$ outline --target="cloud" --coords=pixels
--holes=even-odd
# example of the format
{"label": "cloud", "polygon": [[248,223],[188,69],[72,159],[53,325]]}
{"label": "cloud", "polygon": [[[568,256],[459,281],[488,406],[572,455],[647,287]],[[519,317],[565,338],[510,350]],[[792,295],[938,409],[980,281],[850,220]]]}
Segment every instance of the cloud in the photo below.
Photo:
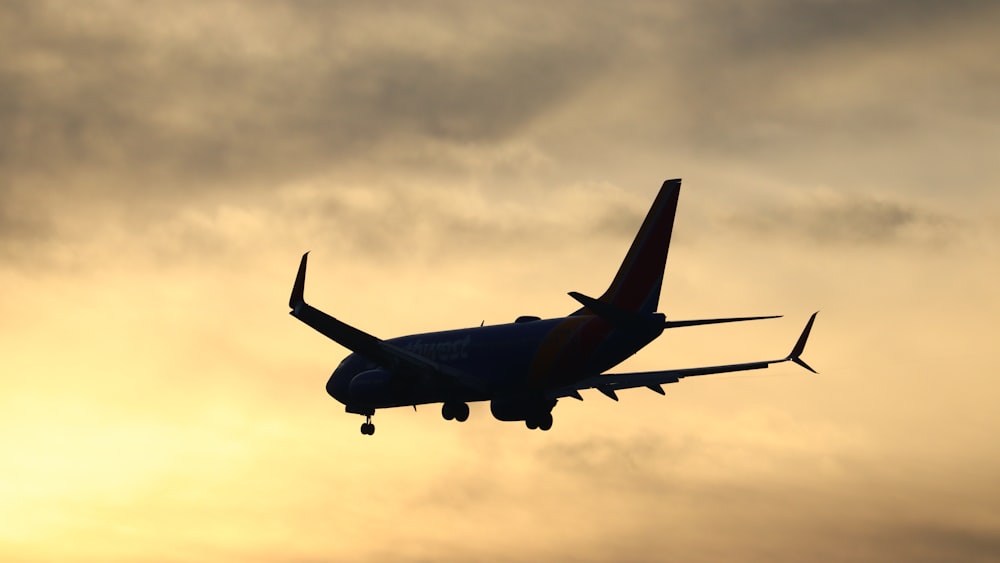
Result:
{"label": "cloud", "polygon": [[[281,9],[262,5],[218,4],[197,12],[154,3],[141,10],[119,5],[92,5],[84,10],[21,7],[24,13],[4,21],[6,56],[0,77],[7,100],[0,108],[6,126],[0,138],[6,174],[58,178],[93,191],[78,175],[88,171],[117,192],[151,194],[164,191],[191,194],[208,189],[258,186],[310,175],[351,159],[378,160],[383,145],[444,141],[451,143],[493,143],[509,137],[540,113],[547,111],[600,71],[606,58],[586,41],[554,42],[551,36],[487,43],[451,31],[431,13],[397,7],[386,16],[383,11],[300,3]],[[479,28],[489,19],[464,10],[462,23]],[[282,33],[294,33],[290,47],[259,46],[268,40],[283,45]],[[516,10],[500,10],[496,15],[510,20],[526,17]],[[355,27],[373,31],[365,43],[356,39]],[[262,38],[238,32],[238,23],[263,33]],[[442,34],[441,46],[427,48]]]}
{"label": "cloud", "polygon": [[[236,207],[257,205],[260,195],[303,182],[324,181],[333,197],[347,184],[396,195],[390,179],[510,194],[578,181],[571,178],[634,180],[638,169],[663,166],[661,154],[670,154],[686,177],[707,157],[737,161],[758,160],[767,174],[835,181],[845,178],[844,158],[874,170],[873,181],[897,190],[922,189],[951,174],[965,192],[984,182],[969,171],[991,168],[989,129],[975,133],[960,150],[940,141],[968,119],[996,113],[989,35],[989,3],[807,2],[768,1],[741,8],[719,3],[632,4],[610,13],[599,5],[473,8],[436,3],[419,9],[397,3],[377,8],[338,3],[221,3],[189,10],[172,3],[103,3],[77,8],[30,2],[8,4],[1,21],[4,53],[0,71],[0,194],[5,208],[24,209],[26,191],[51,194],[35,220],[4,218],[8,239],[31,229],[52,231],[82,202],[99,214],[103,205],[125,205],[142,224],[171,220],[179,208],[209,210],[221,199]],[[456,233],[476,232],[476,225],[452,217]],[[912,167],[911,150],[940,155]],[[868,150],[846,153],[861,138]]]}
{"label": "cloud", "polygon": [[[985,22],[996,20],[996,7],[983,1],[951,4],[890,2],[759,2],[736,8],[727,3],[683,4],[678,17],[650,14],[643,20],[623,22],[648,42],[621,48],[622,64],[609,71],[610,80],[581,97],[573,116],[587,107],[610,106],[613,111],[596,113],[588,124],[614,133],[611,144],[600,135],[564,139],[568,155],[590,154],[599,141],[613,145],[625,138],[686,167],[679,173],[690,178],[692,169],[702,161],[722,161],[799,183],[868,184],[901,193],[918,191],[933,196],[946,184],[977,198],[990,189],[999,170],[987,147],[995,146],[999,81],[992,63],[992,30]],[[609,148],[603,169],[615,168],[632,157]],[[646,167],[658,161],[638,161]]]}
{"label": "cloud", "polygon": [[223,194],[207,195],[182,205],[165,204],[157,199],[134,202],[128,199],[78,202],[59,198],[44,192],[11,194],[9,205],[0,216],[0,248],[9,268],[38,267],[71,272],[102,268],[109,260],[163,268],[258,259],[275,251],[294,254],[305,249],[328,251],[345,260],[370,265],[392,262],[402,267],[432,263],[442,268],[486,260],[538,256],[553,252],[565,255],[609,245],[624,252],[640,225],[653,190],[639,198],[609,184],[574,184],[548,189],[522,188],[511,193],[486,189],[474,189],[454,180],[433,185],[424,180],[392,179],[352,182],[334,178],[282,186],[280,190],[229,197]]}
{"label": "cloud", "polygon": [[959,526],[952,522],[929,522],[925,523],[904,523],[874,532],[873,537],[874,542],[884,542],[895,546],[894,553],[900,558],[910,561],[925,561],[929,562],[947,560],[981,562],[993,561],[1000,550],[1000,529],[995,527]]}
{"label": "cloud", "polygon": [[[983,218],[997,203],[995,5],[984,2],[817,1],[765,0],[747,5],[710,1],[548,4],[252,2],[165,2],[6,2],[0,10],[0,241],[4,355],[3,439],[13,453],[0,462],[7,469],[5,558],[120,558],[490,560],[743,560],[983,558],[996,547],[995,525],[981,509],[996,499],[990,429],[996,422],[990,351],[995,246]],[[380,411],[375,441],[360,439],[356,419],[322,393],[323,380],[345,351],[288,318],[285,300],[300,251],[315,250],[310,290],[318,305],[382,337],[574,309],[563,288],[595,293],[608,283],[663,175],[682,175],[686,184],[664,306],[723,309],[825,307],[810,349],[824,376],[803,379],[765,373],[746,388],[725,379],[680,387],[671,403],[644,403],[642,391],[620,402],[561,403],[553,432],[533,433],[494,421],[481,404],[464,426],[445,425],[433,409]],[[759,351],[787,336],[778,321],[769,326],[693,329],[643,351],[642,369]],[[721,245],[689,245],[692,235],[741,238]]]}
{"label": "cloud", "polygon": [[47,217],[36,207],[30,205],[26,198],[11,198],[6,206],[0,207],[0,245],[7,241],[14,239],[23,242],[43,239],[52,232],[51,218]]}
{"label": "cloud", "polygon": [[[761,420],[745,411],[735,419],[727,418],[728,428],[700,421],[695,432],[687,419],[670,432],[557,440],[537,452],[539,462],[557,475],[552,480],[565,479],[603,501],[593,501],[607,511],[618,502],[629,506],[629,512],[605,523],[604,533],[592,538],[590,562],[614,557],[632,560],[659,560],[666,549],[692,557],[706,548],[699,536],[721,528],[727,529],[725,541],[711,544],[718,557],[751,560],[796,561],[808,556],[870,560],[898,558],[927,561],[955,558],[986,561],[995,550],[999,530],[980,521],[976,502],[960,500],[927,486],[943,477],[925,469],[912,471],[913,482],[903,483],[884,464],[896,455],[882,448],[870,449],[819,428],[797,428],[789,421],[759,434],[746,432],[761,425]],[[925,492],[923,500],[899,503],[896,498],[916,486]],[[938,499],[942,505],[927,504],[929,496]]]}
{"label": "cloud", "polygon": [[[960,86],[971,92],[990,84],[988,31],[967,24],[988,18],[989,3],[813,2],[760,2],[742,9],[719,3],[693,3],[667,7],[637,4],[611,14],[593,5],[568,13],[558,5],[539,10],[511,7],[483,11],[435,5],[422,9],[392,5],[385,10],[338,4],[297,3],[279,8],[262,3],[212,5],[198,10],[177,9],[171,4],[100,4],[78,9],[18,4],[18,16],[5,18],[5,57],[0,74],[6,102],[0,105],[6,127],[0,138],[7,173],[62,180],[63,187],[101,185],[146,195],[267,186],[360,161],[368,170],[401,165],[398,148],[479,143],[488,148],[527,131],[535,124],[555,141],[573,143],[581,133],[608,146],[623,140],[586,131],[599,126],[620,134],[652,128],[659,142],[744,155],[799,141],[821,129],[834,136],[906,134]],[[995,96],[978,96],[937,115],[996,112]],[[449,153],[433,149],[423,154],[429,165],[448,160]]]}
{"label": "cloud", "polygon": [[823,0],[800,2],[792,0],[764,0],[736,8],[735,13],[726,2],[711,1],[694,3],[689,7],[699,20],[714,21],[722,32],[712,37],[735,52],[748,53],[752,56],[759,53],[772,53],[783,57],[807,54],[830,45],[855,42],[876,44],[894,40],[919,30],[924,31],[929,27],[962,23],[996,8],[990,1],[972,0],[944,3],[931,0],[914,1],[902,0],[850,0],[846,2],[834,2]]}
{"label": "cloud", "polygon": [[765,238],[803,239],[827,244],[867,246],[876,245],[905,244],[928,245],[937,247],[960,241],[966,229],[958,218],[925,209],[918,205],[862,194],[826,191],[812,193],[791,204],[781,204],[768,208],[760,208],[733,214],[727,223],[741,231]]}

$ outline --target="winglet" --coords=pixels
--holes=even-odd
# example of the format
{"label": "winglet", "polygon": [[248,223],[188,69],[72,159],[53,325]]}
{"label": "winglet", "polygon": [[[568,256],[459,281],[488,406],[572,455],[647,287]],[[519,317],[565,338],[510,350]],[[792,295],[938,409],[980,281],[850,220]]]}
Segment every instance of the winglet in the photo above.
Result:
{"label": "winglet", "polygon": [[818,311],[813,313],[802,332],[792,351],[786,359],[792,361],[813,373],[818,373],[801,359],[800,357],[803,352],[813,324],[818,313]]}
{"label": "winglet", "polygon": [[304,298],[304,288],[307,264],[307,260],[309,252],[308,251],[302,256],[289,301],[289,307],[294,310],[300,305],[305,303]]}

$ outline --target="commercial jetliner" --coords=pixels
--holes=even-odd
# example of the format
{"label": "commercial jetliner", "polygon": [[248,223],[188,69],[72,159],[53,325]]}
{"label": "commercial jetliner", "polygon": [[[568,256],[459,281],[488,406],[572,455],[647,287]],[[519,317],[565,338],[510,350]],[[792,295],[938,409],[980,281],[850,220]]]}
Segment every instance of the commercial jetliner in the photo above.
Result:
{"label": "commercial jetliner", "polygon": [[568,294],[582,306],[566,317],[546,319],[521,315],[513,323],[411,335],[384,340],[349,325],[305,303],[304,290],[308,252],[302,256],[290,298],[291,315],[353,352],[336,367],[325,387],[329,395],[345,405],[347,412],[366,416],[360,433],[373,436],[375,428],[371,420],[377,409],[442,403],[442,416],[448,420],[466,421],[470,402],[489,401],[492,415],[500,421],[523,421],[529,429],[549,430],[553,423],[552,411],[559,399],[570,397],[582,401],[581,390],[595,389],[617,402],[619,390],[644,387],[663,395],[662,385],[677,382],[684,377],[762,369],[788,360],[816,373],[801,357],[817,313],[812,314],[789,355],[779,359],[723,365],[631,373],[606,373],[671,328],[775,318],[770,316],[669,320],[657,308],[682,180],[674,179],[664,182],[615,277],[605,292],[597,299],[573,291]]}

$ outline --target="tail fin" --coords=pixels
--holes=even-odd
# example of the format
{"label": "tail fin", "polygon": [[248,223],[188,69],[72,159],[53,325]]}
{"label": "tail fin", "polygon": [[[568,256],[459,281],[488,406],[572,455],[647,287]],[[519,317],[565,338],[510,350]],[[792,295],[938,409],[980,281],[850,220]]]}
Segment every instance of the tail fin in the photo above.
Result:
{"label": "tail fin", "polygon": [[657,308],[679,195],[681,179],[672,179],[664,182],[613,281],[599,300],[624,310],[645,313],[654,313]]}

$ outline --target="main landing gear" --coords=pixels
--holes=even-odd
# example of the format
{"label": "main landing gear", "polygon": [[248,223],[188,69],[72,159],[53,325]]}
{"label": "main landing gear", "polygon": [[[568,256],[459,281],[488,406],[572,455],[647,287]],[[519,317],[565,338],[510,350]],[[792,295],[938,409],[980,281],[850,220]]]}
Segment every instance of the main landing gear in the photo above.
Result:
{"label": "main landing gear", "polygon": [[371,415],[366,415],[366,422],[361,425],[360,430],[363,435],[373,435],[375,431],[375,427],[371,420]]}
{"label": "main landing gear", "polygon": [[525,421],[527,428],[532,430],[537,429],[544,431],[548,431],[551,427],[553,423],[553,419],[552,415],[549,411],[548,413],[541,413],[537,415],[529,417]]}
{"label": "main landing gear", "polygon": [[460,422],[464,422],[468,419],[470,411],[468,404],[463,402],[444,402],[442,406],[442,415],[445,420],[456,420]]}

